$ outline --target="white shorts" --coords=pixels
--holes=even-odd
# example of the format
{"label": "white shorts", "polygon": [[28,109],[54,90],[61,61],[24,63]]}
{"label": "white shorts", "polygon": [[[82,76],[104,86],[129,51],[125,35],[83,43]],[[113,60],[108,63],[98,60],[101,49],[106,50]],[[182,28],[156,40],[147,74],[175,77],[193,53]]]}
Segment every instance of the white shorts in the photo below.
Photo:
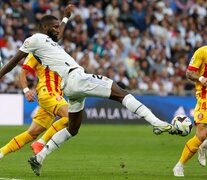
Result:
{"label": "white shorts", "polygon": [[83,69],[78,68],[69,73],[68,77],[65,77],[63,80],[65,84],[64,88],[63,89],[64,93],[69,99],[69,104],[68,111],[71,112],[78,112],[84,108],[85,97],[99,97],[108,98],[110,97],[113,80],[110,79],[104,76],[89,74],[85,73]]}

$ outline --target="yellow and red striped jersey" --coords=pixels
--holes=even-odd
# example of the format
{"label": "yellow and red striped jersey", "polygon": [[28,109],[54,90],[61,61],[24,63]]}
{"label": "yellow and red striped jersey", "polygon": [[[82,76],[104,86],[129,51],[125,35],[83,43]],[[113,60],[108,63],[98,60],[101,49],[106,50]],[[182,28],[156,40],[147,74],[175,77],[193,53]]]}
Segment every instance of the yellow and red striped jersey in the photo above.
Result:
{"label": "yellow and red striped jersey", "polygon": [[38,78],[38,82],[36,86],[36,92],[39,93],[37,92],[41,89],[39,88],[46,87],[48,91],[49,92],[56,92],[60,94],[61,95],[63,94],[61,90],[60,89],[61,77],[57,75],[58,74],[54,72],[49,69],[50,68],[45,67],[38,62],[38,60],[31,54],[29,54],[25,60],[23,65],[23,69],[25,69],[29,71],[32,75],[36,75]]}
{"label": "yellow and red striped jersey", "polygon": [[[202,46],[201,48],[197,49],[193,55],[193,56],[188,67],[189,70],[193,71],[198,72],[200,76],[202,76],[207,77],[207,46]],[[207,98],[207,87],[203,86],[200,82],[196,82],[195,87],[197,92],[195,93],[199,93],[201,94],[201,98]]]}

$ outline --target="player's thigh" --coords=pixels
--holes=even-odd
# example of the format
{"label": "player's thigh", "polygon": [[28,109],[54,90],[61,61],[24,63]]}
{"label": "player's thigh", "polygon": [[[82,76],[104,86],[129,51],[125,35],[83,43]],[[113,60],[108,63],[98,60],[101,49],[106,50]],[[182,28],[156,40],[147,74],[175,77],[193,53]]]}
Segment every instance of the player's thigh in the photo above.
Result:
{"label": "player's thigh", "polygon": [[49,127],[53,122],[56,116],[52,114],[47,112],[44,108],[40,107],[36,113],[35,114],[33,118],[33,121],[37,124],[41,126],[46,129],[49,128]]}
{"label": "player's thigh", "polygon": [[67,101],[63,98],[64,97],[58,94],[60,93],[54,93],[56,92],[50,93],[46,91],[42,90],[41,90],[38,95],[38,100],[40,107],[41,107],[46,110],[46,111],[52,115],[57,116],[57,114],[59,110],[61,107],[60,113],[61,113],[62,115],[63,113],[66,118],[67,116],[66,112],[63,112],[67,109],[64,107],[65,108],[61,108],[63,106],[67,106],[68,105]]}
{"label": "player's thigh", "polygon": [[88,96],[94,96],[106,98],[109,98],[111,94],[111,90],[113,82],[114,81],[104,76],[97,75],[91,74],[85,74],[87,79],[87,81],[84,81],[88,87],[89,88],[84,89],[84,93]]}
{"label": "player's thigh", "polygon": [[111,88],[113,81],[110,79],[104,76],[89,74],[88,74],[81,70],[76,70],[69,74],[66,85],[64,88],[64,91],[65,95],[69,97],[69,99],[73,98],[86,97],[92,96],[93,97],[100,97],[109,98],[111,93]]}
{"label": "player's thigh", "polygon": [[64,104],[62,105],[58,108],[58,109],[56,114],[60,117],[68,117],[68,104]]}

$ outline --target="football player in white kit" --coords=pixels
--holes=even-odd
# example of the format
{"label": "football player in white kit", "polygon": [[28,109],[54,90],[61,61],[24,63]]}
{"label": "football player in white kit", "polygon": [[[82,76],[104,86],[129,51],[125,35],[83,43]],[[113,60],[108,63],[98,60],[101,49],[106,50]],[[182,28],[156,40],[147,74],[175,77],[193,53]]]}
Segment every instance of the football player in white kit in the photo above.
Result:
{"label": "football player in white kit", "polygon": [[[39,32],[26,39],[16,54],[0,71],[0,78],[13,69],[21,59],[25,57],[31,52],[34,56],[41,64],[55,72],[62,77],[62,81],[61,85],[65,95],[69,98],[69,119],[70,119],[68,128],[65,128],[56,133],[43,149],[42,151],[28,160],[35,174],[39,176],[41,173],[41,169],[42,163],[46,156],[47,155],[56,149],[64,142],[77,134],[81,124],[84,105],[85,97],[97,97],[108,98],[119,102],[132,112],[142,117],[152,125],[155,134],[160,134],[163,132],[168,132],[171,134],[175,134],[176,132],[175,128],[170,124],[159,119],[144,105],[135,98],[135,97],[119,87],[114,81],[104,76],[85,73],[83,67],[79,66],[76,62],[57,42],[57,38],[60,31],[59,26],[60,23],[57,18],[51,15],[46,15],[39,21]],[[67,17],[62,19],[67,22]]]}

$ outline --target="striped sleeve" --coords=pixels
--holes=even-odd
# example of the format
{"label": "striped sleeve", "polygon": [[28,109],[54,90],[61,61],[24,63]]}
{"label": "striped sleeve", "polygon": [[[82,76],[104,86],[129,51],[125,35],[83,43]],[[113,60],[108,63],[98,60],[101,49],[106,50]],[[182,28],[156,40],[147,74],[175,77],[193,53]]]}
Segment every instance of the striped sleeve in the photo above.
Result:
{"label": "striped sleeve", "polygon": [[37,64],[37,61],[32,54],[29,54],[25,60],[23,65],[23,69],[27,70],[28,71],[29,71],[34,77],[36,73],[35,72],[35,68]]}
{"label": "striped sleeve", "polygon": [[200,67],[203,61],[203,57],[204,57],[203,55],[204,51],[203,53],[203,48],[199,48],[199,49],[194,52],[196,53],[194,53],[192,58],[191,59],[190,63],[188,67],[188,70],[197,71]]}

